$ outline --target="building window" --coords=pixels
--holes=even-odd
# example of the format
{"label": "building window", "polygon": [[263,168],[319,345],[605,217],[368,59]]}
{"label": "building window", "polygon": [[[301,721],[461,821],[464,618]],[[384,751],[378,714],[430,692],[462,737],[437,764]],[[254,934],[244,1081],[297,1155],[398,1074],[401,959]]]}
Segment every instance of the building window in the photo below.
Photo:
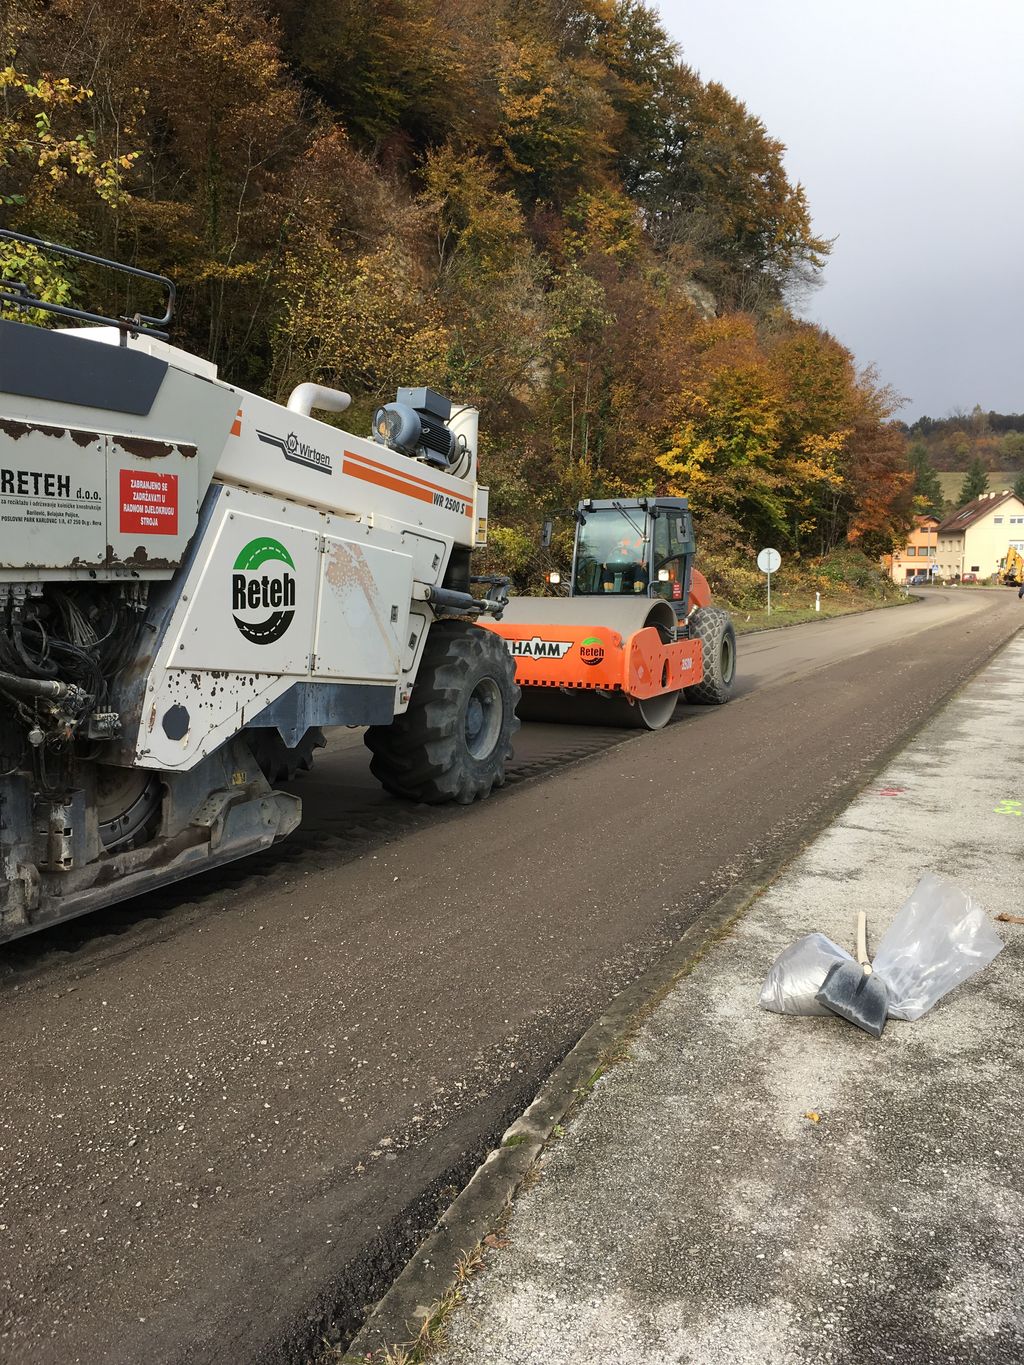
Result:
{"label": "building window", "polygon": [[970,572],[975,573],[980,572],[980,566],[971,566]]}
{"label": "building window", "polygon": [[1004,520],[1003,516],[998,516],[993,519],[995,525],[1002,525]]}
{"label": "building window", "polygon": [[908,546],[905,550],[906,557],[913,557],[917,555],[917,551],[916,547],[912,546]]}

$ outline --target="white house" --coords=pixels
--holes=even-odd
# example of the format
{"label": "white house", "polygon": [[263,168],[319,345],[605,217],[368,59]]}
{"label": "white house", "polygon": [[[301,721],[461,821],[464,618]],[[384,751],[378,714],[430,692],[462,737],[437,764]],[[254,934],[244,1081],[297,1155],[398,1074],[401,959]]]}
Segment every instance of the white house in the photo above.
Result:
{"label": "white house", "polygon": [[966,575],[976,575],[979,580],[993,576],[1003,567],[1009,546],[1013,545],[1024,554],[1024,504],[1010,489],[997,492],[988,492],[957,510],[939,525],[937,536],[936,573],[941,578],[962,578]]}

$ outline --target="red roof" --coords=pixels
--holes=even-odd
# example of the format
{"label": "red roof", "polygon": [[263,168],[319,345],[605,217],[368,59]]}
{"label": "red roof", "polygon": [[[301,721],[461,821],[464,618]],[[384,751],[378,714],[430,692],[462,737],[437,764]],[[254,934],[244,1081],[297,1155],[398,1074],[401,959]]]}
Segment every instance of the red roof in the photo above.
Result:
{"label": "red roof", "polygon": [[960,532],[981,519],[991,511],[998,508],[1015,496],[1011,489],[995,493],[985,493],[957,510],[942,522],[938,529],[940,534]]}

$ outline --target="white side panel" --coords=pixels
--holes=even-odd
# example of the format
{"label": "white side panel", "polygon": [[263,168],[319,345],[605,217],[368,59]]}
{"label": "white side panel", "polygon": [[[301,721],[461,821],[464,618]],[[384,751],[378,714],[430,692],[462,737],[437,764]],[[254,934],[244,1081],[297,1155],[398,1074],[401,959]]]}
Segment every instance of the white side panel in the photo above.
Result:
{"label": "white side panel", "polygon": [[305,676],[309,671],[319,573],[319,532],[296,525],[291,518],[271,519],[236,510],[222,517],[203,559],[201,572],[173,647],[169,666],[192,670],[225,670]]}
{"label": "white side panel", "polygon": [[[419,533],[404,529],[401,532],[401,547],[404,552],[413,556],[413,575],[417,580],[431,585],[438,584],[442,578],[449,559],[452,544],[451,539],[423,531]],[[380,519],[374,518],[375,524]]]}
{"label": "white side panel", "polygon": [[108,570],[131,569],[136,576],[179,566],[197,524],[199,471],[195,445],[133,436],[96,433],[75,428],[6,421],[0,434],[0,569],[65,570],[104,576]]}
{"label": "white side panel", "polygon": [[191,444],[111,435],[107,439],[107,531],[108,561],[113,565],[124,564],[136,568],[179,566],[197,526],[199,470],[196,447]]}
{"label": "white side panel", "polygon": [[171,368],[166,373],[149,414],[138,415],[61,403],[2,392],[2,375],[0,381],[3,417],[52,426],[56,424],[102,435],[115,431],[120,435],[135,436],[194,446],[198,452],[198,488],[201,495],[205,493],[225,444],[240,400],[235,390],[219,381],[212,382]]}
{"label": "white side panel", "polygon": [[70,565],[93,569],[106,564],[106,470],[105,437],[71,429],[6,422],[0,437],[0,566],[18,569]]}
{"label": "white side panel", "polygon": [[322,565],[319,611],[314,645],[315,675],[319,678],[374,681],[397,681],[408,620],[413,573],[411,556],[330,535],[326,539]]}
{"label": "white side panel", "polygon": [[425,621],[422,614],[411,627],[409,615],[415,585],[413,548],[400,531],[336,517],[247,490],[222,488],[149,677],[136,755],[140,767],[185,771],[221,745],[299,680],[352,681],[394,687],[396,709],[404,709],[410,695],[408,674],[398,682],[410,632],[417,630],[416,657],[421,653]]}

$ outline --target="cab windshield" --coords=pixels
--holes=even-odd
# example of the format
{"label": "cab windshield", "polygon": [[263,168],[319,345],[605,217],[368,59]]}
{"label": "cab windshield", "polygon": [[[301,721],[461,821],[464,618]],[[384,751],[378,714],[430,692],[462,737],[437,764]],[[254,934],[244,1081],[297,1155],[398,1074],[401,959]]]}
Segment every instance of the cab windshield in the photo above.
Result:
{"label": "cab windshield", "polygon": [[579,529],[576,560],[575,591],[580,594],[601,593],[631,594],[647,592],[649,581],[649,547],[646,514],[638,509],[623,510],[609,508],[585,512],[585,520]]}

